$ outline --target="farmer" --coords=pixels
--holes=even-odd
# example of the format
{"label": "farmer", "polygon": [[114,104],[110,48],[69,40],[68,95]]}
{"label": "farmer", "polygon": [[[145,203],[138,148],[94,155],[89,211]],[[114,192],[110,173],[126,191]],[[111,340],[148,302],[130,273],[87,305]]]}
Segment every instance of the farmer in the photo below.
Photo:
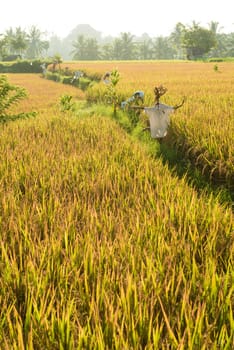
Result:
{"label": "farmer", "polygon": [[144,100],[144,92],[142,91],[136,91],[133,95],[134,99],[137,100],[141,100],[142,103]]}
{"label": "farmer", "polygon": [[110,83],[110,79],[111,73],[110,72],[106,72],[103,77],[102,79],[105,84],[109,84]]}
{"label": "farmer", "polygon": [[139,101],[143,103],[144,99],[144,92],[142,91],[136,91],[132,96],[125,101],[121,102],[121,108],[124,109],[127,105],[132,103],[133,102],[139,102]]}

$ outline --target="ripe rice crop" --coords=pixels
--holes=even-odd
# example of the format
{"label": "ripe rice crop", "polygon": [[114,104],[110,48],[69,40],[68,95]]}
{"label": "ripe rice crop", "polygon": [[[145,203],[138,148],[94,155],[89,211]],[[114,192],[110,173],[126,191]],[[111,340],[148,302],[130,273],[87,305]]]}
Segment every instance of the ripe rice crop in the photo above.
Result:
{"label": "ripe rice crop", "polygon": [[[55,108],[58,91],[78,94],[77,90],[44,80],[41,91],[39,79],[33,78],[35,84],[28,82],[30,93],[25,108],[38,108],[39,114],[35,119],[21,120],[4,125],[0,129],[0,229],[1,233],[0,296],[1,303],[0,348],[5,350],[42,349],[187,349],[232,349],[234,336],[233,309],[233,214],[230,210],[219,205],[214,197],[197,193],[186,184],[186,180],[174,177],[160,159],[151,158],[144,147],[131,139],[113,120],[97,115],[87,116],[62,112]],[[45,91],[49,97],[43,100],[40,95]],[[12,80],[20,78],[12,75]]]}
{"label": "ripe rice crop", "polygon": [[46,112],[48,108],[56,109],[60,97],[65,94],[68,94],[72,96],[76,99],[84,99],[84,93],[80,90],[68,85],[59,84],[52,81],[46,80],[41,78],[41,75],[37,74],[8,74],[7,77],[10,83],[19,86],[24,87],[28,93],[28,98],[27,98],[20,102],[21,103],[14,108],[23,112],[28,112],[33,110],[42,112],[42,110]]}
{"label": "ripe rice crop", "polygon": [[[71,69],[84,69],[90,72],[104,73],[117,68],[121,76],[121,80],[118,86],[120,100],[128,98],[137,90],[143,90],[145,94],[145,105],[149,106],[154,103],[154,96],[153,91],[155,86],[163,85],[168,88],[167,94],[162,97],[161,101],[171,105],[177,105],[185,96],[185,103],[181,109],[177,110],[172,119],[169,137],[167,139],[171,146],[184,152],[190,160],[214,181],[224,183],[233,190],[234,176],[234,96],[233,92],[234,80],[234,64],[223,62],[214,67],[214,63],[194,62],[183,62],[151,61],[121,62],[80,62],[68,64]],[[89,92],[89,97],[100,101],[105,92],[105,86],[100,84],[93,87]]]}

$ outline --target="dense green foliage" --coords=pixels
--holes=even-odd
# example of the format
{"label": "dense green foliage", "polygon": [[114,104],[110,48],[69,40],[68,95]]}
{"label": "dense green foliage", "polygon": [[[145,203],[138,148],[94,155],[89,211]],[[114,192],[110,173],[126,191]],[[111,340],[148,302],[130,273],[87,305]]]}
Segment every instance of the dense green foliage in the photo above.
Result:
{"label": "dense green foliage", "polygon": [[47,51],[49,47],[49,42],[41,38],[45,35],[35,26],[32,26],[29,31],[29,33],[24,30],[20,27],[13,28],[9,28],[0,38],[0,57],[4,60],[13,60],[8,57],[13,55],[17,55],[21,57],[25,57],[29,59],[37,59],[42,56],[42,53]]}
{"label": "dense green foliage", "polygon": [[210,30],[205,29],[198,26],[199,25],[194,25],[193,28],[189,29],[190,30],[185,30],[182,41],[183,45],[186,49],[188,59],[201,58],[210,51],[211,48],[215,47],[216,43],[216,38],[214,33]]}
{"label": "dense green foliage", "polygon": [[17,61],[9,62],[0,62],[0,73],[41,73],[42,71],[41,65],[44,63],[47,65],[51,63],[51,61],[49,60],[20,60],[18,59]]}
{"label": "dense green foliage", "polygon": [[208,29],[204,28],[194,22],[189,26],[181,23],[177,23],[172,33],[168,36],[151,37],[145,33],[138,37],[129,32],[122,32],[119,37],[114,38],[110,37],[106,38],[101,38],[100,33],[96,31],[87,25],[81,25],[74,29],[66,38],[62,39],[54,35],[48,40],[44,39],[45,35],[36,26],[32,26],[28,32],[19,27],[14,30],[11,28],[1,35],[0,40],[0,59],[5,60],[11,60],[15,57],[26,59],[37,59],[43,57],[52,57],[59,53],[65,60],[127,60],[170,59],[207,59],[211,57],[234,57],[234,33],[226,34],[219,33],[219,22],[210,21]]}
{"label": "dense green foliage", "polygon": [[31,115],[34,115],[34,113],[23,113],[11,114],[9,111],[12,106],[18,103],[27,96],[27,93],[25,89],[21,87],[15,86],[9,83],[5,75],[0,75],[0,123],[7,122],[7,121],[19,119],[27,117]]}

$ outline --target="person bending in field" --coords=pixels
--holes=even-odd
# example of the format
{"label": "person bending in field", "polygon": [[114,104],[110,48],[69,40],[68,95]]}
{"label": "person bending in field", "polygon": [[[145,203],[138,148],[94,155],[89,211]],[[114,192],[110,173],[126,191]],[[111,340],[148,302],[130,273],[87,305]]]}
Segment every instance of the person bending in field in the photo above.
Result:
{"label": "person bending in field", "polygon": [[103,77],[102,79],[105,84],[109,84],[110,83],[110,79],[111,73],[110,72],[106,72]]}
{"label": "person bending in field", "polygon": [[123,109],[128,105],[129,105],[134,102],[134,103],[138,104],[139,102],[142,103],[144,102],[144,92],[142,91],[136,91],[132,96],[125,101],[121,102],[121,108]]}

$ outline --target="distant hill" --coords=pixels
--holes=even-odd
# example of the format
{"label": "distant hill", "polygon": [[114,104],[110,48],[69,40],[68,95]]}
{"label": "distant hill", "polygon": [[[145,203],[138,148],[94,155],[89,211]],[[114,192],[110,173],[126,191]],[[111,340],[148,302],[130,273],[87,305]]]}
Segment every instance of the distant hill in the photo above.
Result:
{"label": "distant hill", "polygon": [[71,42],[75,41],[76,40],[78,36],[83,35],[86,37],[94,38],[98,41],[102,40],[101,39],[101,32],[96,30],[93,28],[88,24],[80,24],[76,26],[64,40]]}
{"label": "distant hill", "polygon": [[[64,60],[68,60],[72,59],[73,43],[77,41],[77,38],[81,35],[82,35],[86,38],[92,38],[96,39],[99,44],[102,44],[111,43],[115,38],[111,36],[103,37],[101,31],[98,31],[88,24],[78,24],[65,38],[61,39],[55,37],[53,43],[53,50],[48,53],[52,56],[57,52],[59,52],[63,58]],[[141,37],[136,37],[135,35],[135,41],[140,41],[144,39],[149,39],[150,38],[148,34],[144,33]]]}
{"label": "distant hill", "polygon": [[77,40],[78,36],[83,35],[83,36],[96,39],[99,43],[102,41],[102,34],[101,32],[96,30],[88,24],[79,24],[69,33],[67,37],[65,37],[62,41],[62,51],[60,48],[60,52],[61,52],[64,59],[71,59],[72,57],[71,53],[73,48],[73,43]]}

